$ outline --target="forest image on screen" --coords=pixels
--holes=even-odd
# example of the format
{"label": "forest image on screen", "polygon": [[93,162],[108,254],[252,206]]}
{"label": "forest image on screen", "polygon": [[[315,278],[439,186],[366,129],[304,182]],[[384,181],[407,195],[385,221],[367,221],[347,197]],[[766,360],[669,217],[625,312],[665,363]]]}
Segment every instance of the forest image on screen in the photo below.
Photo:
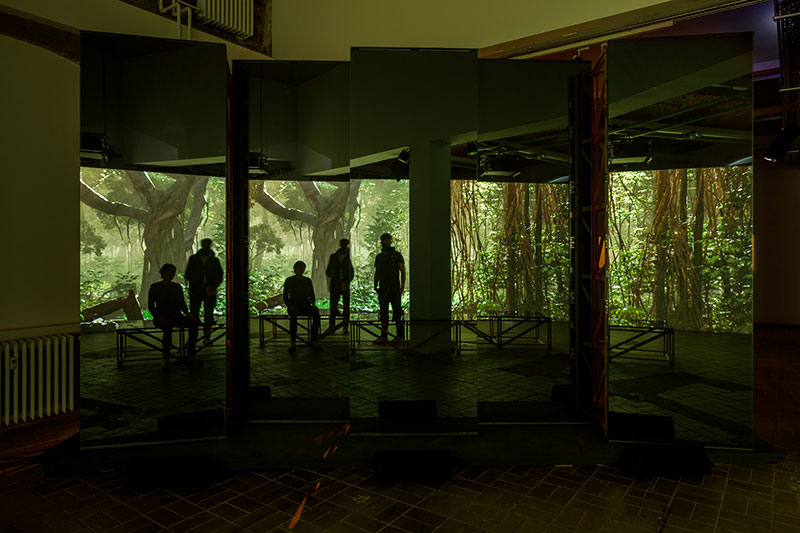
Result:
{"label": "forest image on screen", "polygon": [[[182,276],[189,256],[200,248],[200,239],[209,238],[213,240],[213,250],[224,265],[226,236],[225,201],[225,178],[156,172],[82,167],[81,172],[81,207],[80,211],[81,253],[80,306],[83,320],[91,320],[96,317],[134,319],[136,314],[136,307],[140,308],[144,319],[149,319],[147,296],[149,286],[160,279],[159,268],[163,263],[173,263],[178,269],[177,280],[185,285]],[[225,281],[217,291],[216,315],[225,315]],[[130,290],[138,302],[131,309]]]}
{"label": "forest image on screen", "polygon": [[752,333],[752,309],[753,287],[752,251],[753,213],[752,208],[752,166],[734,166],[730,167],[622,172],[610,173],[608,187],[609,318],[612,324],[629,325],[667,324],[677,329],[715,332]]}
{"label": "forest image on screen", "polygon": [[[373,289],[374,260],[380,249],[380,235],[390,233],[393,238],[393,245],[403,256],[406,264],[410,263],[408,203],[408,181],[355,179],[335,182],[307,181],[250,180],[249,249],[250,313],[270,312],[271,308],[281,313],[283,281],[292,274],[292,265],[299,260],[307,265],[305,275],[312,279],[318,308],[325,310],[329,308],[329,291],[326,270],[329,257],[338,247],[339,239],[348,238],[355,275],[351,288],[350,306],[354,313],[373,313],[378,311],[377,295]],[[403,310],[409,310],[409,291],[404,291]]]}
{"label": "forest image on screen", "polygon": [[482,182],[473,180],[453,180],[451,184],[451,281],[454,313],[465,316],[514,313],[524,315],[550,316],[553,320],[567,320],[569,311],[569,187],[564,184]]}

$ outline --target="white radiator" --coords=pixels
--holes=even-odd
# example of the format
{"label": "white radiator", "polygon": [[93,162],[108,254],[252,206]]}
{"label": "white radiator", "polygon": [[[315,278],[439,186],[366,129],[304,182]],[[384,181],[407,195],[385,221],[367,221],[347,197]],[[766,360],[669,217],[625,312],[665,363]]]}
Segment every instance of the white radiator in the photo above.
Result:
{"label": "white radiator", "polygon": [[254,0],[198,0],[197,6],[199,20],[227,31],[241,38],[248,38],[253,36],[254,18]]}
{"label": "white radiator", "polygon": [[57,335],[0,342],[0,427],[26,422],[74,410],[75,388],[74,384],[75,370],[74,338],[70,335]]}

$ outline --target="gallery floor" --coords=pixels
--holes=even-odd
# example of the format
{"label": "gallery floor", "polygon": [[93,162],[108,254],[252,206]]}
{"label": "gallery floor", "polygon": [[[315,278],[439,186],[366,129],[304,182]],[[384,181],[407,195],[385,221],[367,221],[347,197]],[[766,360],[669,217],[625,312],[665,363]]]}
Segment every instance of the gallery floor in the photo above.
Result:
{"label": "gallery floor", "polygon": [[[479,419],[479,402],[526,402],[526,409],[549,409],[553,385],[569,383],[568,328],[566,323],[554,323],[552,349],[541,346],[509,346],[500,350],[465,335],[461,355],[433,356],[407,355],[390,346],[375,346],[366,338],[353,354],[346,335],[337,332],[325,338],[320,352],[301,347],[294,355],[288,352],[285,334],[260,346],[256,320],[251,324],[251,386],[270,386],[272,398],[349,398],[349,412],[344,417],[377,418],[379,400],[436,400],[439,418]],[[676,437],[720,446],[750,448],[752,429],[752,336],[675,332],[675,367],[670,367],[666,360],[643,361],[623,358],[614,359],[609,366],[609,409],[614,411],[673,416]],[[104,442],[145,438],[155,431],[158,417],[225,407],[225,360],[223,340],[201,351],[202,366],[175,364],[168,372],[162,369],[156,352],[130,359],[119,369],[115,363],[115,333],[85,333],[81,338],[81,441]]]}
{"label": "gallery floor", "polygon": [[615,533],[680,532],[796,532],[800,516],[797,487],[799,466],[796,460],[780,459],[777,463],[753,465],[715,464],[710,475],[700,479],[687,477],[633,481],[617,468],[604,466],[458,468],[450,481],[438,484],[378,483],[369,469],[357,468],[304,469],[234,472],[204,490],[174,489],[134,490],[126,486],[123,471],[88,472],[74,477],[48,478],[40,465],[0,476],[0,531],[90,531],[247,532],[290,531],[314,533],[359,533],[548,532],[591,531]]}

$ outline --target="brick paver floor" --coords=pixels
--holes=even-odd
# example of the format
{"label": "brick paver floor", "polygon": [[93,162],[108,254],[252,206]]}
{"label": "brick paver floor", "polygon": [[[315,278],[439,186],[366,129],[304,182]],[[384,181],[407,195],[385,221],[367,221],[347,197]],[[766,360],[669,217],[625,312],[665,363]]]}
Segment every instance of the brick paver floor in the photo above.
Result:
{"label": "brick paver floor", "polygon": [[30,462],[6,472],[0,479],[0,531],[110,531],[209,531],[386,532],[555,532],[580,531],[629,532],[800,532],[800,470],[796,459],[784,458],[773,464],[756,465],[714,464],[712,476],[635,481],[613,466],[519,466],[499,468],[467,468],[457,470],[451,480],[441,484],[377,483],[371,470],[359,468],[245,472],[231,473],[203,491],[186,489],[138,491],[126,488],[124,473],[115,471],[89,473],[75,477],[47,478],[42,467]]}

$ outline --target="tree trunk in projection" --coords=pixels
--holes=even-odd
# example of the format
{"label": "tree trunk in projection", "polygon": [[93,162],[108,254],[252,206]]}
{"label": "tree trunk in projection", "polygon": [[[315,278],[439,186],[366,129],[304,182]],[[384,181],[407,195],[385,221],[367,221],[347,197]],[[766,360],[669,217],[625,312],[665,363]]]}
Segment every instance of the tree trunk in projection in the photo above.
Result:
{"label": "tree trunk in projection", "polygon": [[327,263],[330,256],[338,247],[336,235],[337,229],[341,227],[339,224],[331,223],[321,223],[313,228],[312,236],[313,250],[312,254],[311,277],[317,299],[329,296],[329,285],[326,273]]}
{"label": "tree trunk in projection", "polygon": [[521,187],[524,200],[521,221],[521,227],[523,238],[521,250],[521,254],[529,256],[523,261],[524,289],[523,309],[525,313],[531,313],[534,309],[534,289],[533,270],[537,270],[538,264],[531,264],[533,258],[530,211],[530,185],[524,182]]}
{"label": "tree trunk in projection", "polygon": [[666,286],[667,282],[668,254],[667,241],[669,237],[668,228],[669,196],[669,175],[667,171],[657,170],[655,177],[655,182],[653,230],[654,243],[656,250],[655,273],[655,281],[653,289],[653,320],[658,321],[666,320],[668,308]]}
{"label": "tree trunk in projection", "polygon": [[688,192],[688,174],[687,169],[679,170],[677,175],[679,191],[677,196],[678,206],[678,221],[679,225],[677,234],[676,251],[673,255],[677,265],[675,269],[678,297],[677,314],[674,320],[674,326],[683,329],[690,328],[688,280],[691,270],[691,259],[690,255],[687,206]]}
{"label": "tree trunk in projection", "polygon": [[703,251],[703,238],[705,207],[704,203],[705,191],[705,169],[699,169],[695,170],[696,182],[696,196],[694,210],[694,218],[692,232],[692,270],[690,278],[691,302],[693,323],[692,327],[702,330],[704,326],[705,304],[702,287]]}
{"label": "tree trunk in projection", "polygon": [[[145,172],[135,171],[126,171],[126,175],[146,208],[141,208],[119,202],[110,201],[93,189],[84,181],[80,181],[81,201],[87,205],[102,212],[116,216],[125,216],[142,224],[144,228],[142,237],[144,250],[144,255],[139,296],[141,308],[148,309],[147,295],[150,285],[160,279],[160,267],[166,263],[173,263],[181,274],[185,268],[188,254],[191,250],[206,202],[205,195],[208,178],[182,175],[172,175],[175,181],[170,188],[163,190],[156,188],[149,176]],[[187,219],[183,218],[191,195],[192,201]]]}
{"label": "tree trunk in projection", "polygon": [[[170,189],[163,191],[155,191],[150,200],[150,218],[145,224],[143,235],[144,247],[144,258],[140,299],[143,308],[148,308],[147,295],[150,285],[160,279],[160,269],[163,264],[170,263],[176,266],[178,274],[182,274],[185,270],[205,203],[205,191],[208,178],[179,175]],[[194,196],[188,218],[185,221],[183,215],[192,192]]]}
{"label": "tree trunk in projection", "polygon": [[536,314],[542,315],[547,314],[544,308],[545,304],[543,266],[542,238],[543,212],[543,201],[544,185],[535,183],[534,187],[536,191],[536,209],[533,236],[534,248],[533,252],[534,278],[535,304],[533,308]]}
{"label": "tree trunk in projection", "polygon": [[[311,229],[311,238],[313,249],[310,275],[317,298],[326,298],[329,294],[328,280],[325,272],[330,255],[338,248],[338,235],[349,233],[356,208],[352,202],[357,202],[360,185],[360,179],[352,182],[340,182],[336,184],[336,190],[327,196],[322,193],[316,183],[308,181],[296,181],[315,213],[311,213],[287,207],[274,198],[261,186],[255,194],[255,200],[269,212],[286,219],[306,223]],[[344,218],[346,211],[351,216],[349,221]]]}
{"label": "tree trunk in projection", "polygon": [[514,184],[507,182],[504,186],[504,225],[502,239],[503,254],[506,259],[506,310],[514,314],[518,309],[517,282],[516,276],[517,272],[517,260],[514,243],[515,236],[514,232],[515,226],[513,219],[514,215]]}

